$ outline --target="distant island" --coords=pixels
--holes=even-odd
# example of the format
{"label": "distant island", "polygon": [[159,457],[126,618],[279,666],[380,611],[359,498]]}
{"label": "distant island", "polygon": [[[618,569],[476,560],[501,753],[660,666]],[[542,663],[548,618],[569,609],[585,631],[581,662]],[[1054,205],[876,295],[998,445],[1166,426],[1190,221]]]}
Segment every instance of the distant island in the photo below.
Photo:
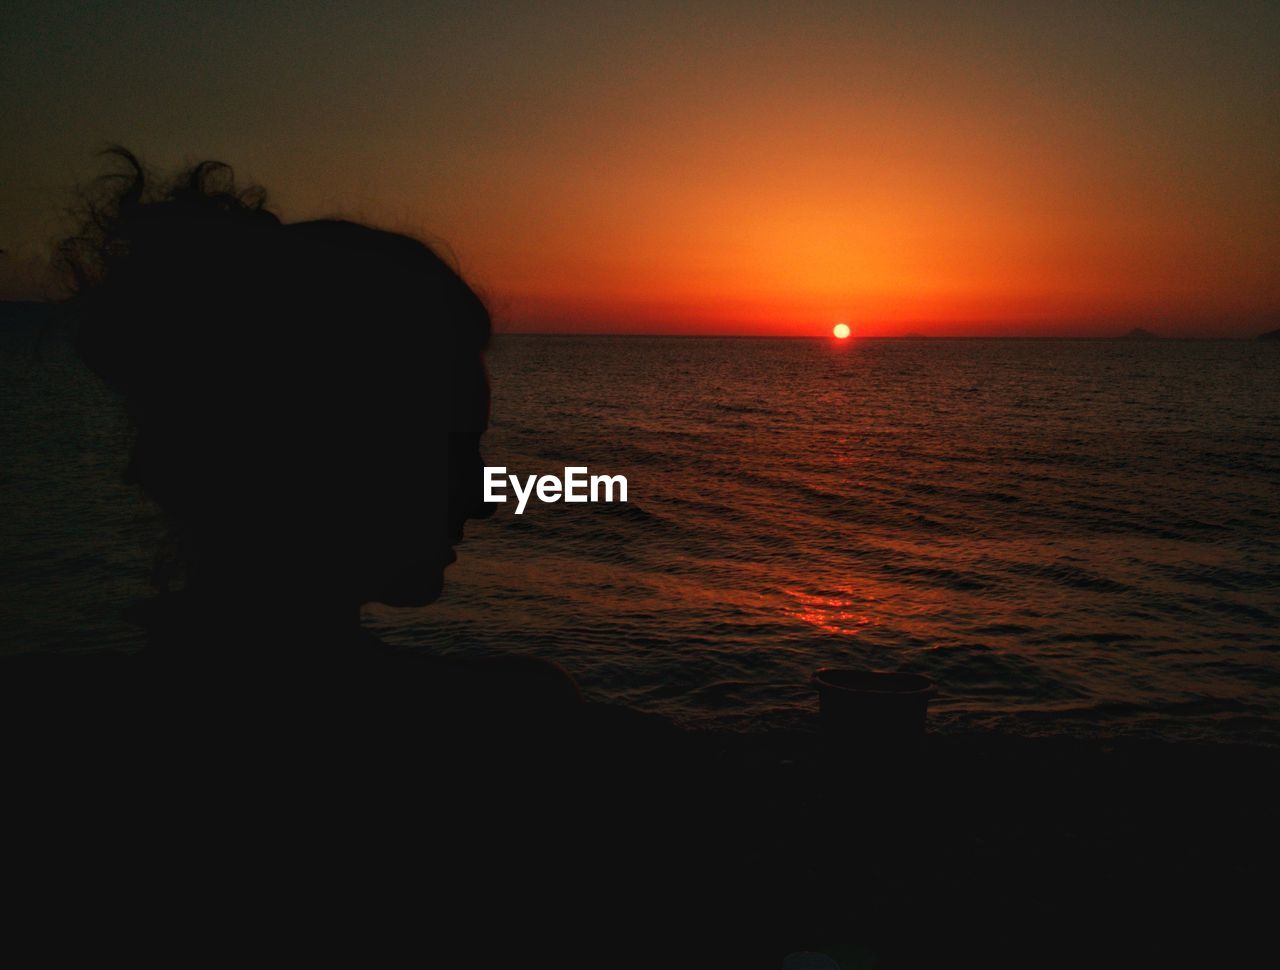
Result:
{"label": "distant island", "polygon": [[1258,335],[1256,339],[1261,340],[1280,340],[1280,329],[1274,329]]}
{"label": "distant island", "polygon": [[1144,328],[1135,328],[1131,330],[1120,339],[1129,340],[1140,340],[1145,341],[1159,339],[1158,335]]}

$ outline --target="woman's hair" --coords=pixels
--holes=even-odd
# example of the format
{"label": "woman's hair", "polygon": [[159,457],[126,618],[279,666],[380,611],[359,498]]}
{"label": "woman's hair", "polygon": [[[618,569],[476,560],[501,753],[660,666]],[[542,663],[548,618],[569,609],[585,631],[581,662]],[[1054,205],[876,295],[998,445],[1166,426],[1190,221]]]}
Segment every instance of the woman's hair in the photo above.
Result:
{"label": "woman's hair", "polygon": [[57,247],[58,262],[69,273],[78,321],[78,345],[82,358],[100,377],[134,404],[146,395],[151,378],[146,367],[160,362],[160,351],[194,335],[177,332],[181,322],[161,320],[163,304],[179,296],[193,302],[238,260],[266,235],[280,232],[281,220],[266,207],[266,192],[258,186],[237,186],[231,167],[216,161],[204,161],[165,181],[149,175],[135,155],[117,146],[104,153],[124,165],[124,171],[103,175],[80,192],[76,212],[79,229]]}
{"label": "woman's hair", "polygon": [[399,474],[394,455],[436,433],[482,431],[488,413],[482,353],[490,337],[490,318],[481,300],[452,267],[419,240],[348,221],[331,219],[286,224],[267,207],[263,188],[238,185],[229,165],[204,161],[170,178],[155,178],[127,151],[117,147],[108,153],[123,171],[102,177],[81,193],[78,231],[59,246],[60,261],[70,276],[79,350],[86,364],[122,397],[135,429],[127,477],[160,505],[174,524],[187,566],[235,535],[274,526],[290,516],[354,515],[352,508],[376,505]]}
{"label": "woman's hair", "polygon": [[[482,352],[490,337],[490,318],[478,296],[421,240],[341,220],[320,220],[285,225],[266,205],[266,191],[258,185],[238,185],[229,164],[205,160],[166,180],[149,175],[133,153],[117,146],[104,153],[125,165],[124,172],[103,175],[81,193],[76,212],[79,229],[58,246],[58,262],[69,274],[79,319],[79,349],[87,364],[110,385],[126,395],[144,394],[152,377],[146,366],[163,362],[160,351],[194,349],[201,335],[176,313],[198,311],[210,303],[235,305],[237,291],[261,295],[272,288],[300,284],[319,289],[341,288],[343,276],[355,286],[352,295],[374,301],[377,283],[392,287],[382,295],[403,296],[396,283],[412,288],[429,288],[455,324],[447,334],[458,352]],[[376,269],[375,279],[357,279],[359,269]],[[299,304],[306,302],[301,291],[287,295]],[[289,273],[302,265],[302,279]],[[331,267],[333,257],[348,265]]]}

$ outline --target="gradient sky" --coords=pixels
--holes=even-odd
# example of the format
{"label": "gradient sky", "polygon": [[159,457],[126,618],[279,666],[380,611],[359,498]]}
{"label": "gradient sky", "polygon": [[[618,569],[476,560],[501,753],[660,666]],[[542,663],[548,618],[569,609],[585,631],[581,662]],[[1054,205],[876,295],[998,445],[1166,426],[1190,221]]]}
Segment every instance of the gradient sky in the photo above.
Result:
{"label": "gradient sky", "polygon": [[99,170],[94,151],[121,142],[158,168],[215,156],[264,186],[286,220],[340,214],[415,233],[443,245],[488,299],[501,329],[816,334],[847,320],[858,334],[1093,334],[1143,325],[1171,335],[1249,335],[1280,322],[1280,3],[622,3],[462,4],[398,3],[44,3],[0,7],[0,249],[0,295],[27,294],[33,266],[62,228],[70,186]]}

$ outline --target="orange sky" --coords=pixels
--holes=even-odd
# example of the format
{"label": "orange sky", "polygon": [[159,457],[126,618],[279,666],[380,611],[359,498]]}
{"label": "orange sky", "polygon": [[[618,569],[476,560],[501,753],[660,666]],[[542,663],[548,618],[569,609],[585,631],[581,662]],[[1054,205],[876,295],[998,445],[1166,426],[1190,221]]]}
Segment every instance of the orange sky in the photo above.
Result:
{"label": "orange sky", "polygon": [[1280,17],[1274,4],[987,4],[960,11],[952,4],[803,4],[790,12],[744,4],[485,6],[370,4],[356,13],[289,4],[167,17],[151,4],[120,4],[111,16],[57,3],[7,18],[4,143],[15,146],[0,165],[0,243],[15,266],[53,238],[66,187],[93,170],[92,151],[106,141],[122,142],[158,166],[214,155],[266,186],[287,219],[339,213],[442,240],[489,300],[504,330],[825,334],[840,319],[862,334],[1108,334],[1140,324],[1168,334],[1247,335],[1280,323]]}

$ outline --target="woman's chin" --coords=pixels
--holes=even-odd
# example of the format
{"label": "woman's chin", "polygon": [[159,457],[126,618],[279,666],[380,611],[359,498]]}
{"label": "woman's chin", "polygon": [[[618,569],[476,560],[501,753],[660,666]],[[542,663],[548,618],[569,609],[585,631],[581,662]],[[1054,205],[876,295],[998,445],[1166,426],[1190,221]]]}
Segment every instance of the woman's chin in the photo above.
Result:
{"label": "woman's chin", "polygon": [[371,601],[394,607],[418,607],[428,605],[438,599],[443,589],[445,563],[415,567],[401,573],[391,581],[385,584],[371,597]]}

